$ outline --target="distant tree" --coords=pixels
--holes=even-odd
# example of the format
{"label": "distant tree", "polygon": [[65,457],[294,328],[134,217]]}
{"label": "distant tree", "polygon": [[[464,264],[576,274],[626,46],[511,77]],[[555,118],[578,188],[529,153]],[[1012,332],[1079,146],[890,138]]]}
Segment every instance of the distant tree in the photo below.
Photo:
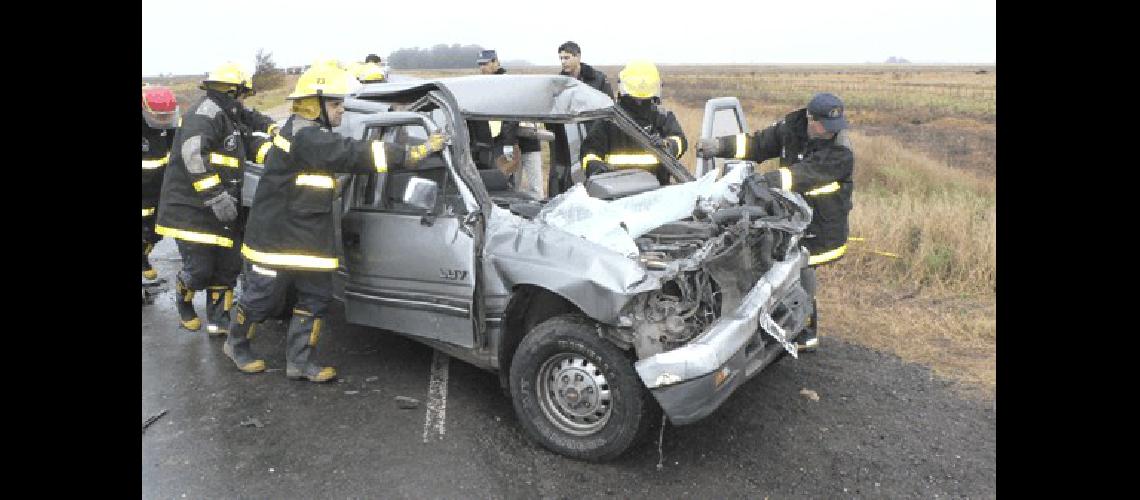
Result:
{"label": "distant tree", "polygon": [[395,69],[455,69],[474,68],[476,59],[483,49],[480,45],[438,44],[428,49],[414,48],[402,48],[390,53],[387,59],[389,67]]}
{"label": "distant tree", "polygon": [[264,50],[266,49],[259,49],[256,55],[255,73],[252,77],[254,88],[257,90],[269,90],[279,87],[284,81],[282,71],[277,68],[272,58],[272,53]]}

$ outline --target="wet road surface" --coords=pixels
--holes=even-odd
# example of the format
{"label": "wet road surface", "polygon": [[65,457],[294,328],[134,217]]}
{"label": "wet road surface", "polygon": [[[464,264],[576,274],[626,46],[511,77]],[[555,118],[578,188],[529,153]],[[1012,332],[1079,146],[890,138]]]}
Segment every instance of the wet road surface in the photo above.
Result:
{"label": "wet road surface", "polygon": [[[665,427],[659,457],[657,433],[610,464],[583,463],[551,453],[528,441],[495,375],[454,359],[442,364],[447,398],[430,408],[429,380],[440,382],[441,365],[432,370],[433,349],[386,331],[344,324],[342,307],[336,302],[327,332],[321,337],[318,359],[337,368],[341,381],[325,385],[289,380],[284,376],[284,325],[271,321],[260,328],[252,345],[272,371],[254,375],[241,374],[221,352],[222,339],[178,329],[171,288],[180,263],[174,243],[166,238],[152,252],[152,263],[168,283],[153,305],[142,306],[142,421],[164,409],[168,411],[142,434],[142,493],[144,498],[538,498],[694,496],[705,498],[996,497],[996,414],[993,401],[962,400],[924,367],[902,363],[899,358],[824,337],[819,353],[783,359],[738,390],[718,411],[694,425]],[[401,409],[394,399],[399,395],[421,400],[417,409]],[[202,292],[195,299],[199,315],[205,315]],[[806,388],[818,393],[818,402],[799,393]]]}

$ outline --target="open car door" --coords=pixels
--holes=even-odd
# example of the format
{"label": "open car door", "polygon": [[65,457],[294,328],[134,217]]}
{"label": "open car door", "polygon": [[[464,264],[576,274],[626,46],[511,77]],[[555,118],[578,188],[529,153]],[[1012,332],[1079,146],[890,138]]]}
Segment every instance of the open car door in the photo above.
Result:
{"label": "open car door", "polygon": [[[347,321],[441,341],[464,347],[473,347],[475,338],[471,318],[475,284],[474,242],[465,225],[466,208],[458,189],[449,146],[443,152],[431,155],[413,169],[392,169],[385,173],[352,175],[346,193],[340,230],[343,249],[343,269],[339,272]],[[417,144],[439,129],[433,120],[424,114],[409,112],[387,112],[355,116],[350,135],[361,138]],[[406,203],[405,191],[434,184],[435,202],[427,208]]]}
{"label": "open car door", "polygon": [[[742,133],[750,133],[744,113],[737,97],[719,97],[707,101],[702,122],[700,139],[704,139],[727,136]],[[740,160],[716,158],[698,158],[697,169],[695,176],[699,178],[709,171],[718,170],[718,177],[722,176],[725,171],[725,164]]]}

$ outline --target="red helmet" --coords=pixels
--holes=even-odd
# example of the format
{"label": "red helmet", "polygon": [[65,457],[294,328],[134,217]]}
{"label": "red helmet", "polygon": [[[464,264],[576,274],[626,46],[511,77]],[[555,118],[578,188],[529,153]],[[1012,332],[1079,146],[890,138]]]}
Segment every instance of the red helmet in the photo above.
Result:
{"label": "red helmet", "polygon": [[148,85],[142,88],[142,115],[147,124],[152,128],[171,129],[176,127],[179,111],[177,100],[173,92],[168,87]]}

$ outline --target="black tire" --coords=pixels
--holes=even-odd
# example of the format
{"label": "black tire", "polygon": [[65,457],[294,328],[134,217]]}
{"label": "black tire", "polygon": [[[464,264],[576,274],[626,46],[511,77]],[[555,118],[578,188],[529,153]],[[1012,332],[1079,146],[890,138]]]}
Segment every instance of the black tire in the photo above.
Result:
{"label": "black tire", "polygon": [[[553,317],[537,325],[524,337],[513,357],[509,376],[511,397],[520,422],[530,437],[549,450],[570,457],[590,461],[602,461],[616,458],[640,440],[660,410],[640,380],[629,357],[613,344],[599,336],[594,322],[578,314],[565,314]],[[540,380],[540,371],[548,375]]]}

